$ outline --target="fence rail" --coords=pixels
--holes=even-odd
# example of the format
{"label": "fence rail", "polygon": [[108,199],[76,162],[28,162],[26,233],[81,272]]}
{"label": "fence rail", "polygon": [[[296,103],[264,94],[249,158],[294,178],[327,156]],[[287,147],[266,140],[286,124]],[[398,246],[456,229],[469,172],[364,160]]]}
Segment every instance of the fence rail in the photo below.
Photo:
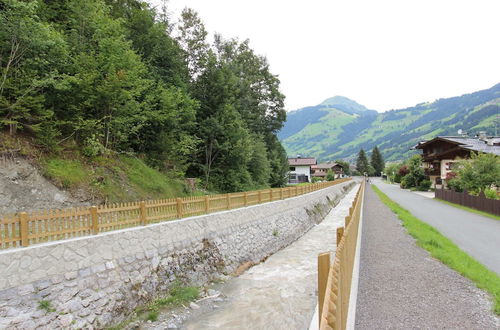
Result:
{"label": "fence rail", "polygon": [[357,243],[358,232],[361,213],[361,208],[365,186],[363,181],[349,210],[349,214],[345,219],[345,228],[341,227],[337,229],[337,248],[333,263],[330,267],[330,253],[318,255],[318,293],[319,327],[321,330],[332,329],[337,330],[346,328],[353,269]]}
{"label": "fence rail", "polygon": [[0,249],[23,246],[24,247],[34,244],[71,238],[98,234],[99,233],[164,221],[253,205],[297,196],[345,182],[351,179],[347,178],[329,182],[325,182],[293,187],[268,189],[248,192],[155,200],[107,205],[66,209],[62,210],[46,210],[27,213],[23,212],[13,215],[6,215],[0,218]]}
{"label": "fence rail", "polygon": [[484,193],[482,191],[479,196],[475,196],[471,195],[466,192],[456,192],[452,190],[448,189],[435,189],[435,198],[441,199],[449,202],[465,206],[496,215],[500,216],[500,200],[489,199],[485,197]]}

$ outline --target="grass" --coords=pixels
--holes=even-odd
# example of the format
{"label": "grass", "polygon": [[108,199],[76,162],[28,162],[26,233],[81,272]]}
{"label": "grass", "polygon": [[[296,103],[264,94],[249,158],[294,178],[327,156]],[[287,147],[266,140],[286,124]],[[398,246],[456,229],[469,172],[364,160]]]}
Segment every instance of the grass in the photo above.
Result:
{"label": "grass", "polygon": [[446,201],[441,199],[435,198],[435,200],[454,207],[470,212],[475,213],[479,215],[491,218],[495,220],[500,220],[500,216],[499,216],[486,212],[464,206]]}
{"label": "grass", "polygon": [[44,165],[45,174],[50,178],[58,183],[65,188],[71,188],[79,185],[83,183],[89,176],[89,172],[79,161],[75,160],[68,160],[56,158],[47,159]]}
{"label": "grass", "polygon": [[492,295],[494,303],[494,312],[500,316],[500,277],[464,252],[448,239],[431,226],[425,223],[414,216],[408,211],[393,201],[373,184],[372,187],[383,203],[389,207],[399,218],[410,235],[415,238],[418,245],[428,251],[430,255],[456,271],[463,276],[473,281],[477,287],[488,292]]}
{"label": "grass", "polygon": [[74,191],[79,190],[85,191],[89,195],[110,203],[152,199],[158,199],[187,196],[182,180],[168,175],[150,167],[140,159],[135,157],[122,155],[118,157],[102,156],[90,159],[81,156],[76,152],[71,153],[67,152],[63,155],[53,154],[40,161],[43,174],[60,187]]}
{"label": "grass", "polygon": [[161,310],[169,308],[173,308],[185,305],[199,297],[199,288],[192,286],[184,286],[179,282],[174,282],[171,287],[168,296],[159,298],[146,305],[138,307],[130,318],[114,326],[106,328],[108,330],[119,330],[125,328],[127,325],[136,320],[157,321]]}
{"label": "grass", "polygon": [[51,306],[51,302],[47,300],[41,300],[40,302],[39,300],[38,308],[47,312],[55,312],[55,309]]}

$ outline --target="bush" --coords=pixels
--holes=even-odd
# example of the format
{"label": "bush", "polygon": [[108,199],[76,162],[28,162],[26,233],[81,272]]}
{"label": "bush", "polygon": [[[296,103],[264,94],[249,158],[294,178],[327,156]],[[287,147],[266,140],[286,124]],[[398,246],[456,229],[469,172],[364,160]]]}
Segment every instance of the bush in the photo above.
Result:
{"label": "bush", "polygon": [[485,197],[489,199],[493,199],[498,200],[499,198],[496,190],[494,189],[485,189],[484,191]]}
{"label": "bush", "polygon": [[430,180],[423,180],[418,187],[418,190],[421,191],[428,191],[430,188],[432,184]]}
{"label": "bush", "polygon": [[82,152],[86,157],[91,158],[97,157],[97,156],[105,154],[105,148],[101,143],[97,137],[93,134],[93,135],[85,140],[85,143],[83,149],[82,147]]}
{"label": "bush", "polygon": [[409,188],[409,186],[408,181],[406,177],[403,177],[401,180],[400,184],[400,188],[405,189]]}

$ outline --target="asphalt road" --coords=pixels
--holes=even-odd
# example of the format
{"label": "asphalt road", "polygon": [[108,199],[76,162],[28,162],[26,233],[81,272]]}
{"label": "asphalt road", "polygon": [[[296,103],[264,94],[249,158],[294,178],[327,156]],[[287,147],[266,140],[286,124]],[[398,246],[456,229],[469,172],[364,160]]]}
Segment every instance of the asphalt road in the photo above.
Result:
{"label": "asphalt road", "polygon": [[373,183],[388,196],[419,219],[433,226],[445,236],[451,240],[459,247],[494,272],[500,275],[500,221],[496,220],[450,206],[443,203],[417,194],[410,191],[401,189],[396,185],[387,184],[378,179],[371,179]]}
{"label": "asphalt road", "polygon": [[500,325],[499,320],[493,314],[490,300],[487,294],[475,287],[473,283],[430,256],[428,252],[417,246],[414,239],[408,234],[394,213],[381,202],[371,188],[367,187],[364,202],[359,280],[355,325],[355,330],[393,329],[499,329]]}

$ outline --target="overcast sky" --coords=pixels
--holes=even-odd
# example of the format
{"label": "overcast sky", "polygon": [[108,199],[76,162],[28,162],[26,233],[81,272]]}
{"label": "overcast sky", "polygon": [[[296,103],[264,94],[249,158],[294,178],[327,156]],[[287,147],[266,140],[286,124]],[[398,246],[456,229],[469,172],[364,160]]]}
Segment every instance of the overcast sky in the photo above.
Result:
{"label": "overcast sky", "polygon": [[[313,0],[309,1],[283,0],[169,0],[168,5],[175,19],[184,7],[190,7],[198,12],[209,32],[217,32],[228,38],[250,39],[250,45],[257,53],[267,57],[273,73],[280,77],[282,91],[286,96],[286,109],[291,110],[320,103],[325,99],[337,95],[346,96],[372,109],[382,111],[406,107],[422,102],[464,94],[491,87],[500,81],[500,0],[411,0]],[[149,0],[158,5],[162,0]]]}

